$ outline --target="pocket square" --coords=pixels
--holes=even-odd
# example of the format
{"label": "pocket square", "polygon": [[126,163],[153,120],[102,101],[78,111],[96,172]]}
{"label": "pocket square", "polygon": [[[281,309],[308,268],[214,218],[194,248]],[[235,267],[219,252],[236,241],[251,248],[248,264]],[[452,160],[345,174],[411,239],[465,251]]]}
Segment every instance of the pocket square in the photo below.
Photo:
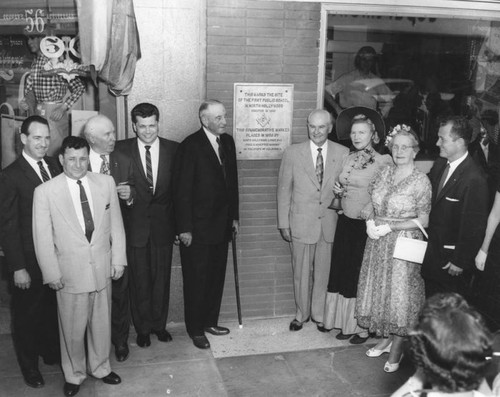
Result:
{"label": "pocket square", "polygon": [[444,250],[445,249],[449,249],[453,250],[455,249],[455,245],[443,245]]}
{"label": "pocket square", "polygon": [[446,200],[453,202],[459,202],[459,199],[457,199],[449,197],[445,197]]}
{"label": "pocket square", "polygon": [[107,205],[106,203],[105,210],[106,210],[110,208],[110,203],[108,203]]}

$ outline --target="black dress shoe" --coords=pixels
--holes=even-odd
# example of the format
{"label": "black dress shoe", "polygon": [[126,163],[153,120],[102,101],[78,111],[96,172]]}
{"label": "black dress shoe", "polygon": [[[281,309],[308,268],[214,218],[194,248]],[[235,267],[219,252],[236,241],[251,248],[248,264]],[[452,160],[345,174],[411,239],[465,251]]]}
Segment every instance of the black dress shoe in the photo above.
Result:
{"label": "black dress shoe", "polygon": [[292,331],[298,331],[302,329],[303,325],[303,323],[299,322],[299,321],[295,319],[290,323],[289,328],[289,330]]}
{"label": "black dress shoe", "polygon": [[42,376],[38,369],[33,369],[29,370],[23,371],[23,375],[25,383],[29,386],[33,388],[40,388],[44,386],[44,381]]}
{"label": "black dress shoe", "polygon": [[364,337],[361,337],[357,334],[353,336],[349,341],[350,344],[361,344],[365,343],[368,339],[368,336]]}
{"label": "black dress shoe", "polygon": [[192,336],[192,338],[194,346],[195,346],[200,349],[206,349],[210,348],[210,344],[208,340],[205,335],[200,335],[202,336]]}
{"label": "black dress shoe", "polygon": [[115,352],[116,360],[119,362],[121,362],[126,361],[129,355],[129,348],[126,342],[123,344],[115,346]]}
{"label": "black dress shoe", "polygon": [[64,393],[64,395],[69,397],[74,396],[79,392],[80,386],[80,385],[65,382],[63,389]]}
{"label": "black dress shoe", "polygon": [[217,336],[226,335],[230,333],[230,330],[227,328],[219,326],[211,326],[213,327],[208,327],[204,328],[204,331]]}
{"label": "black dress shoe", "polygon": [[150,346],[151,343],[150,336],[146,334],[138,334],[136,340],[138,346],[141,347],[146,347]]}
{"label": "black dress shoe", "polygon": [[56,356],[51,356],[43,357],[43,360],[44,364],[49,365],[56,365],[61,363],[60,359],[60,355]]}
{"label": "black dress shoe", "polygon": [[341,340],[345,340],[349,339],[354,335],[352,334],[343,334],[342,331],[340,333],[336,335],[336,339]]}
{"label": "black dress shoe", "polygon": [[164,342],[168,342],[172,341],[172,337],[168,331],[164,329],[163,330],[157,331],[154,330],[151,332],[157,336],[159,341]]}
{"label": "black dress shoe", "polygon": [[329,329],[325,328],[323,323],[317,323],[317,327],[318,331],[323,333],[327,333],[331,331],[331,329]]}
{"label": "black dress shoe", "polygon": [[120,376],[113,372],[110,372],[108,375],[100,379],[104,382],[104,383],[112,385],[120,384],[121,383],[121,379]]}

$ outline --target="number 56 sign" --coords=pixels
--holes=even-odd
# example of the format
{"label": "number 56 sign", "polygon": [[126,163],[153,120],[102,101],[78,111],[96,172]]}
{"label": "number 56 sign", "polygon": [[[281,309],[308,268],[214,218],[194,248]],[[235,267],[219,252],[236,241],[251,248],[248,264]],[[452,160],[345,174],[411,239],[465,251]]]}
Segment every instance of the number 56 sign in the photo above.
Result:
{"label": "number 56 sign", "polygon": [[44,31],[45,23],[44,17],[46,17],[45,10],[41,9],[25,9],[25,18],[28,25],[24,28],[27,32],[31,33],[35,31],[41,33]]}

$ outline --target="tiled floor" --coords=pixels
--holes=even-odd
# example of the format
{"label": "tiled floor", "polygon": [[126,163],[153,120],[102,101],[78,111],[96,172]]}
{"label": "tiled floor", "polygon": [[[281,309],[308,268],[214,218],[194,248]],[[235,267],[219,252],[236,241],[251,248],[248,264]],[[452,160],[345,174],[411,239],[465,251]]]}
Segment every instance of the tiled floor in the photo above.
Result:
{"label": "tiled floor", "polygon": [[[232,331],[232,340],[227,337],[210,337],[214,352],[195,348],[185,332],[183,324],[169,324],[167,328],[171,331],[174,339],[173,343],[163,344],[152,337],[152,345],[145,349],[137,347],[134,334],[130,339],[131,355],[125,363],[112,362],[113,368],[122,378],[123,382],[116,386],[107,385],[98,380],[90,378],[83,383],[78,396],[84,397],[105,396],[153,396],[284,396],[383,397],[388,396],[403,383],[412,372],[410,365],[404,359],[400,371],[392,374],[385,374],[382,369],[387,356],[369,359],[365,355],[366,346],[354,346],[335,340],[335,331],[325,335],[317,332],[313,324],[309,324],[301,331],[293,334],[286,329],[290,319],[247,320],[242,331],[234,324],[227,324]],[[10,335],[0,335],[0,397],[31,396],[63,396],[62,388],[64,381],[60,368],[40,365],[46,384],[44,388],[34,389],[25,386],[17,365]],[[251,340],[256,345],[246,351],[231,348],[230,344],[252,346]],[[280,341],[277,348],[271,348],[277,345],[276,335]],[[224,347],[224,338],[227,342],[227,348]]]}

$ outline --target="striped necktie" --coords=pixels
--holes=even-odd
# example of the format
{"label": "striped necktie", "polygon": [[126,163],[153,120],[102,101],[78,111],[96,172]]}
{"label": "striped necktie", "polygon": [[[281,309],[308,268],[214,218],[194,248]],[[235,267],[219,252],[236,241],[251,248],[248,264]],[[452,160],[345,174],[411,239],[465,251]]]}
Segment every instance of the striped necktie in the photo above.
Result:
{"label": "striped necktie", "polygon": [[152,167],[152,163],[150,150],[151,146],[150,145],[146,145],[145,147],[146,151],[145,160],[146,158],[146,176],[149,186],[150,191],[153,192],[154,190],[153,178]]}
{"label": "striped necktie", "polygon": [[44,166],[42,161],[41,160],[37,162],[37,163],[40,169],[40,171],[42,178],[43,182],[45,182],[51,179],[47,171]]}
{"label": "striped necktie", "polygon": [[324,168],[323,163],[322,148],[318,148],[318,153],[316,163],[316,174],[320,185],[321,185],[323,180],[323,176]]}
{"label": "striped necktie", "polygon": [[85,234],[88,241],[90,242],[94,229],[94,224],[90,207],[84,186],[82,184],[81,180],[77,180],[77,184],[79,185],[80,193],[80,198],[82,209],[84,219],[85,229]]}

